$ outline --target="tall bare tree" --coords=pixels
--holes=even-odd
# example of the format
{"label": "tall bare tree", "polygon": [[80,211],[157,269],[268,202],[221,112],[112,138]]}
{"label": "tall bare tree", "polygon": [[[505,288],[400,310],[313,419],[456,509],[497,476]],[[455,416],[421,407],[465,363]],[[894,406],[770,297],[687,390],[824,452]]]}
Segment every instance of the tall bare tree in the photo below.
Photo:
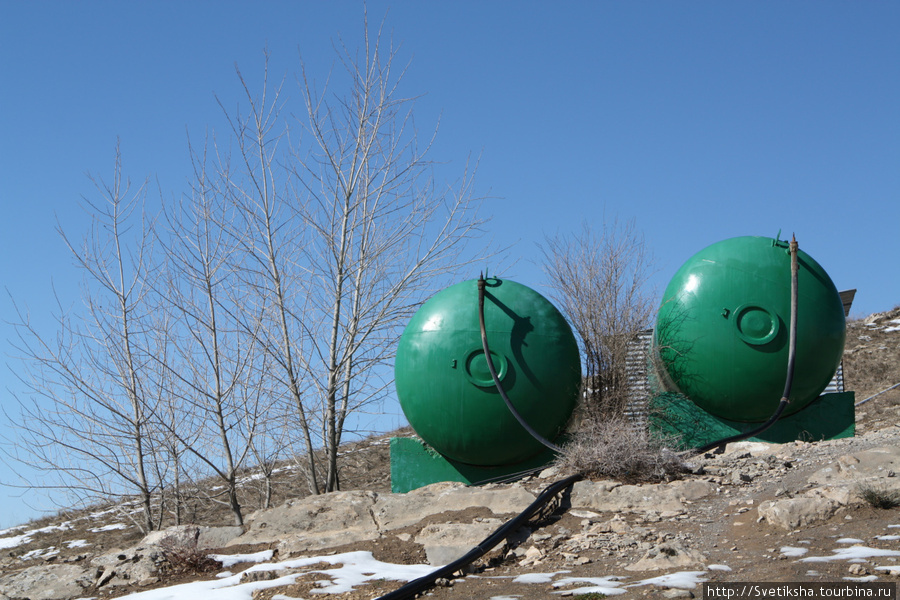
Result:
{"label": "tall bare tree", "polygon": [[325,490],[339,489],[337,452],[349,415],[382,396],[385,383],[376,375],[393,357],[396,340],[402,327],[436,276],[456,271],[466,262],[461,253],[466,242],[477,233],[481,224],[472,190],[471,172],[466,168],[455,186],[436,186],[428,157],[433,135],[421,145],[413,117],[414,99],[402,95],[401,86],[405,70],[398,65],[397,47],[382,38],[381,29],[372,38],[366,23],[363,47],[355,53],[339,45],[339,60],[349,86],[344,93],[335,93],[327,86],[319,92],[304,70],[301,83],[306,105],[303,127],[309,143],[294,150],[300,217],[309,235],[303,247],[304,267],[309,271],[306,314],[310,316],[310,358],[306,365],[321,408],[326,467]]}
{"label": "tall bare tree", "polygon": [[598,231],[586,222],[578,234],[547,237],[541,248],[543,255],[543,268],[552,297],[574,328],[581,347],[584,364],[584,417],[595,420],[622,416],[625,407],[627,375],[625,365],[628,343],[636,333],[649,327],[655,305],[655,294],[647,288],[653,265],[643,237],[637,230],[633,220],[622,223],[616,221],[601,224]]}
{"label": "tall bare tree", "polygon": [[[305,447],[311,492],[339,489],[337,451],[350,416],[381,398],[390,378],[385,375],[400,329],[437,276],[451,274],[465,264],[464,245],[480,231],[479,203],[472,193],[472,172],[466,167],[455,185],[437,186],[428,156],[433,136],[421,145],[413,119],[414,99],[400,95],[404,69],[397,68],[397,48],[383,41],[380,30],[372,39],[366,22],[364,44],[357,54],[338,44],[339,70],[320,91],[303,68],[299,84],[303,102],[297,121],[282,119],[282,85],[255,96],[238,72],[246,93],[247,112],[227,115],[238,147],[235,160],[219,160],[219,170],[236,207],[235,238],[247,232],[243,247],[253,266],[244,272],[267,314],[260,341],[277,365],[285,396],[294,408]],[[324,449],[324,481],[320,481],[315,449]],[[347,87],[336,81],[344,74]]]}
{"label": "tall bare tree", "polygon": [[12,448],[21,462],[55,477],[34,487],[58,487],[86,501],[136,494],[141,508],[139,525],[146,532],[159,526],[160,518],[151,501],[160,484],[153,475],[165,471],[156,464],[162,457],[150,416],[157,397],[148,367],[148,292],[155,274],[152,262],[152,223],[144,209],[145,186],[132,191],[129,180],[123,178],[120,148],[117,144],[113,179],[110,183],[91,177],[99,193],[99,200],[84,200],[93,218],[91,230],[81,243],[75,243],[61,226],[59,232],[84,276],[81,298],[84,309],[72,314],[60,304],[55,337],[45,336],[20,312],[17,325],[18,348],[27,364],[22,380],[31,394],[19,401],[19,414],[12,417],[17,425],[17,437]]}
{"label": "tall bare tree", "polygon": [[[172,382],[166,398],[184,410],[180,419],[171,420],[170,410],[157,413],[160,428],[196,458],[196,462],[220,478],[236,525],[243,525],[242,509],[238,496],[238,471],[252,455],[253,439],[264,425],[263,391],[266,380],[260,355],[255,349],[260,318],[256,310],[244,303],[245,291],[236,274],[241,265],[232,258],[235,253],[234,240],[226,231],[232,219],[232,207],[221,196],[207,175],[205,152],[194,160],[195,172],[191,193],[165,210],[168,231],[164,247],[167,267],[165,285],[161,287],[161,309],[172,316],[176,334],[170,338],[171,351],[161,367],[166,369],[166,381]],[[241,325],[250,323],[249,330]]]}
{"label": "tall bare tree", "polygon": [[[315,456],[321,441],[316,438],[315,414],[307,393],[304,343],[307,338],[304,307],[305,299],[303,279],[307,276],[296,259],[304,244],[302,226],[298,221],[288,181],[291,175],[284,162],[291,154],[286,150],[288,125],[282,115],[281,84],[270,90],[267,54],[260,95],[254,94],[239,69],[237,75],[243,89],[246,108],[232,113],[222,106],[237,148],[233,161],[230,152],[217,147],[216,166],[219,189],[231,204],[233,215],[230,231],[234,247],[241,256],[242,265],[238,277],[248,293],[245,306],[259,312],[260,320],[242,318],[245,330],[254,332],[258,348],[266,355],[270,365],[269,375],[277,386],[272,391],[272,406],[288,405],[295,418],[302,442],[299,454],[303,456],[311,493],[320,493]],[[275,408],[282,415],[288,413]]]}

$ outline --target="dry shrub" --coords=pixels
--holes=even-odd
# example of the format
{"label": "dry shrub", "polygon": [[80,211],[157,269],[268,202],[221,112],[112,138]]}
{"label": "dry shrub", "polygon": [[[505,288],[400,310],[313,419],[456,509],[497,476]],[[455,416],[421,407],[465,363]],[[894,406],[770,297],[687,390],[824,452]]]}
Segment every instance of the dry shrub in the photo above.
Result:
{"label": "dry shrub", "polygon": [[571,434],[569,440],[562,448],[562,454],[557,458],[556,465],[567,474],[580,474],[588,478],[596,479],[609,478],[630,483],[666,481],[677,478],[684,469],[683,464],[678,454],[669,447],[671,440],[650,436],[645,429],[637,428],[626,419],[622,418],[598,422],[586,423],[581,431]]}
{"label": "dry shrub", "polygon": [[170,573],[181,573],[198,574],[216,571],[222,568],[222,563],[210,557],[204,549],[198,547],[196,539],[188,539],[172,537],[162,541],[159,545],[160,551],[165,560],[165,572]]}
{"label": "dry shrub", "polygon": [[871,506],[878,509],[892,509],[900,506],[900,491],[896,490],[882,488],[868,483],[859,483],[856,491],[860,498],[866,502]]}

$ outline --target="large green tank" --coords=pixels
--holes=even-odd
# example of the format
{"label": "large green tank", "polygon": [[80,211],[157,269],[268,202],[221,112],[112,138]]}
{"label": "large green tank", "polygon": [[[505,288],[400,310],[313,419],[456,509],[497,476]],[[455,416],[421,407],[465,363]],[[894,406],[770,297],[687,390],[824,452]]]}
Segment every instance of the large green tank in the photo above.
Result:
{"label": "large green tank", "polygon": [[[395,378],[398,397],[410,425],[422,439],[445,457],[470,465],[497,466],[513,464],[530,458],[543,450],[543,446],[524,430],[507,408],[495,387],[484,356],[479,325],[477,280],[470,280],[452,286],[434,295],[414,315],[400,339],[395,364]],[[566,424],[576,403],[581,377],[580,359],[576,341],[565,319],[552,304],[534,290],[512,281],[491,278],[486,281],[484,309],[487,335],[493,362],[509,399],[527,423],[546,439],[553,440]]]}
{"label": "large green tank", "polygon": [[[784,388],[787,368],[790,315],[791,275],[788,242],[764,237],[738,237],[716,243],[695,254],[675,274],[665,291],[658,315],[654,340],[664,382],[669,389],[683,393],[701,408],[718,417],[741,422],[761,422],[767,420],[777,408]],[[784,415],[794,414],[819,396],[835,373],[842,355],[845,336],[845,321],[842,303],[832,280],[816,261],[800,249],[798,253],[799,268],[797,349],[791,399]]]}

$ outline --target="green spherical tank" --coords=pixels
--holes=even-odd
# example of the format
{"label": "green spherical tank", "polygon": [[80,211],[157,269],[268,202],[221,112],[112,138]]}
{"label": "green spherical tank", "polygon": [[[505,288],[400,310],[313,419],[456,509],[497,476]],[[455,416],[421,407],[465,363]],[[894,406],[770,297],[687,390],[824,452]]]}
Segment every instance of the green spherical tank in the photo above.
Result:
{"label": "green spherical tank", "polygon": [[[414,315],[400,339],[395,362],[396,389],[403,410],[411,426],[422,439],[445,457],[471,465],[494,466],[514,464],[532,457],[543,450],[543,446],[522,427],[508,409],[493,382],[483,350],[479,322],[477,280],[470,280],[454,285],[434,295]],[[493,363],[509,399],[527,423],[545,439],[554,440],[565,426],[575,406],[581,379],[579,351],[570,327],[557,309],[541,295],[528,287],[511,281],[492,278],[486,280],[484,307],[487,336]]]}
{"label": "green spherical tank", "polygon": [[[791,280],[791,264],[788,242],[762,237],[737,237],[716,243],[695,254],[676,273],[666,288],[658,315],[654,340],[663,381],[668,389],[682,393],[707,412],[722,418],[743,422],[763,422],[773,414],[779,403],[785,386],[789,348]],[[845,318],[842,303],[832,280],[816,261],[800,249],[798,253],[798,311],[795,367],[790,401],[783,415],[796,413],[819,396],[833,376],[841,359],[845,337]]]}

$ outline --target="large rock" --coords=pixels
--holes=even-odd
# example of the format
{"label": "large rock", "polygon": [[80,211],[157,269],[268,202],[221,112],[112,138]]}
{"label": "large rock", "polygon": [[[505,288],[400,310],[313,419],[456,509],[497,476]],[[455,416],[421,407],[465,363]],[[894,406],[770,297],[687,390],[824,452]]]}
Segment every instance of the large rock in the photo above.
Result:
{"label": "large rock", "polygon": [[26,598],[30,600],[67,600],[73,598],[83,597],[87,589],[94,585],[95,570],[66,564],[58,565],[36,566],[25,569],[16,573],[0,576],[0,593],[12,598]]}
{"label": "large rock", "polygon": [[286,554],[317,551],[341,545],[376,539],[384,532],[417,524],[432,515],[474,507],[485,507],[495,515],[518,514],[534,501],[534,495],[519,485],[491,488],[472,488],[460,483],[438,483],[404,494],[381,494],[361,491],[337,492],[288,501],[279,507],[256,512],[249,516],[247,521],[249,531],[230,541],[229,545],[278,542],[279,553]]}
{"label": "large rock", "polygon": [[158,575],[162,566],[166,562],[162,552],[158,547],[150,545],[139,545],[125,550],[115,550],[91,559],[90,564],[95,567],[98,574],[93,584],[97,587],[133,585],[149,585],[158,581]]}
{"label": "large rock", "polygon": [[700,499],[715,491],[715,486],[707,481],[693,480],[686,480],[669,483],[634,485],[621,485],[611,481],[580,481],[574,485],[571,497],[572,506],[619,513],[624,512],[645,512],[682,511],[686,508],[685,503]]}
{"label": "large rock", "polygon": [[900,447],[892,446],[886,446],[858,452],[842,456],[838,460],[814,473],[809,479],[810,484],[828,484],[858,482],[865,479],[888,477],[894,474],[900,474]]}
{"label": "large rock", "polygon": [[457,511],[473,507],[485,507],[495,515],[518,514],[530,505],[536,497],[520,485],[505,487],[469,487],[461,483],[451,482],[442,482],[423,487],[405,494],[379,494],[372,512],[381,530],[392,530],[416,524],[428,516],[449,511]]}
{"label": "large rock", "polygon": [[288,501],[279,507],[258,511],[247,518],[249,530],[239,537],[232,540],[229,545],[279,542],[279,552],[287,553],[315,551],[344,544],[375,539],[379,536],[379,530],[372,515],[376,493],[364,491],[347,491],[312,496]]}
{"label": "large rock", "polygon": [[799,497],[781,500],[767,501],[760,504],[758,508],[759,520],[764,520],[771,525],[788,530],[792,530],[826,520],[832,516],[840,505],[837,501],[824,497]]}
{"label": "large rock", "polygon": [[224,547],[231,541],[243,534],[243,528],[238,526],[222,527],[212,527],[192,525],[182,525],[167,528],[163,530],[154,531],[149,534],[141,541],[140,546],[157,546],[171,544],[176,545],[194,545],[199,549],[214,549]]}
{"label": "large rock", "polygon": [[443,566],[465,555],[502,525],[502,521],[498,519],[493,519],[482,522],[463,524],[434,524],[425,526],[416,537],[414,541],[423,545],[429,564],[436,566]]}

